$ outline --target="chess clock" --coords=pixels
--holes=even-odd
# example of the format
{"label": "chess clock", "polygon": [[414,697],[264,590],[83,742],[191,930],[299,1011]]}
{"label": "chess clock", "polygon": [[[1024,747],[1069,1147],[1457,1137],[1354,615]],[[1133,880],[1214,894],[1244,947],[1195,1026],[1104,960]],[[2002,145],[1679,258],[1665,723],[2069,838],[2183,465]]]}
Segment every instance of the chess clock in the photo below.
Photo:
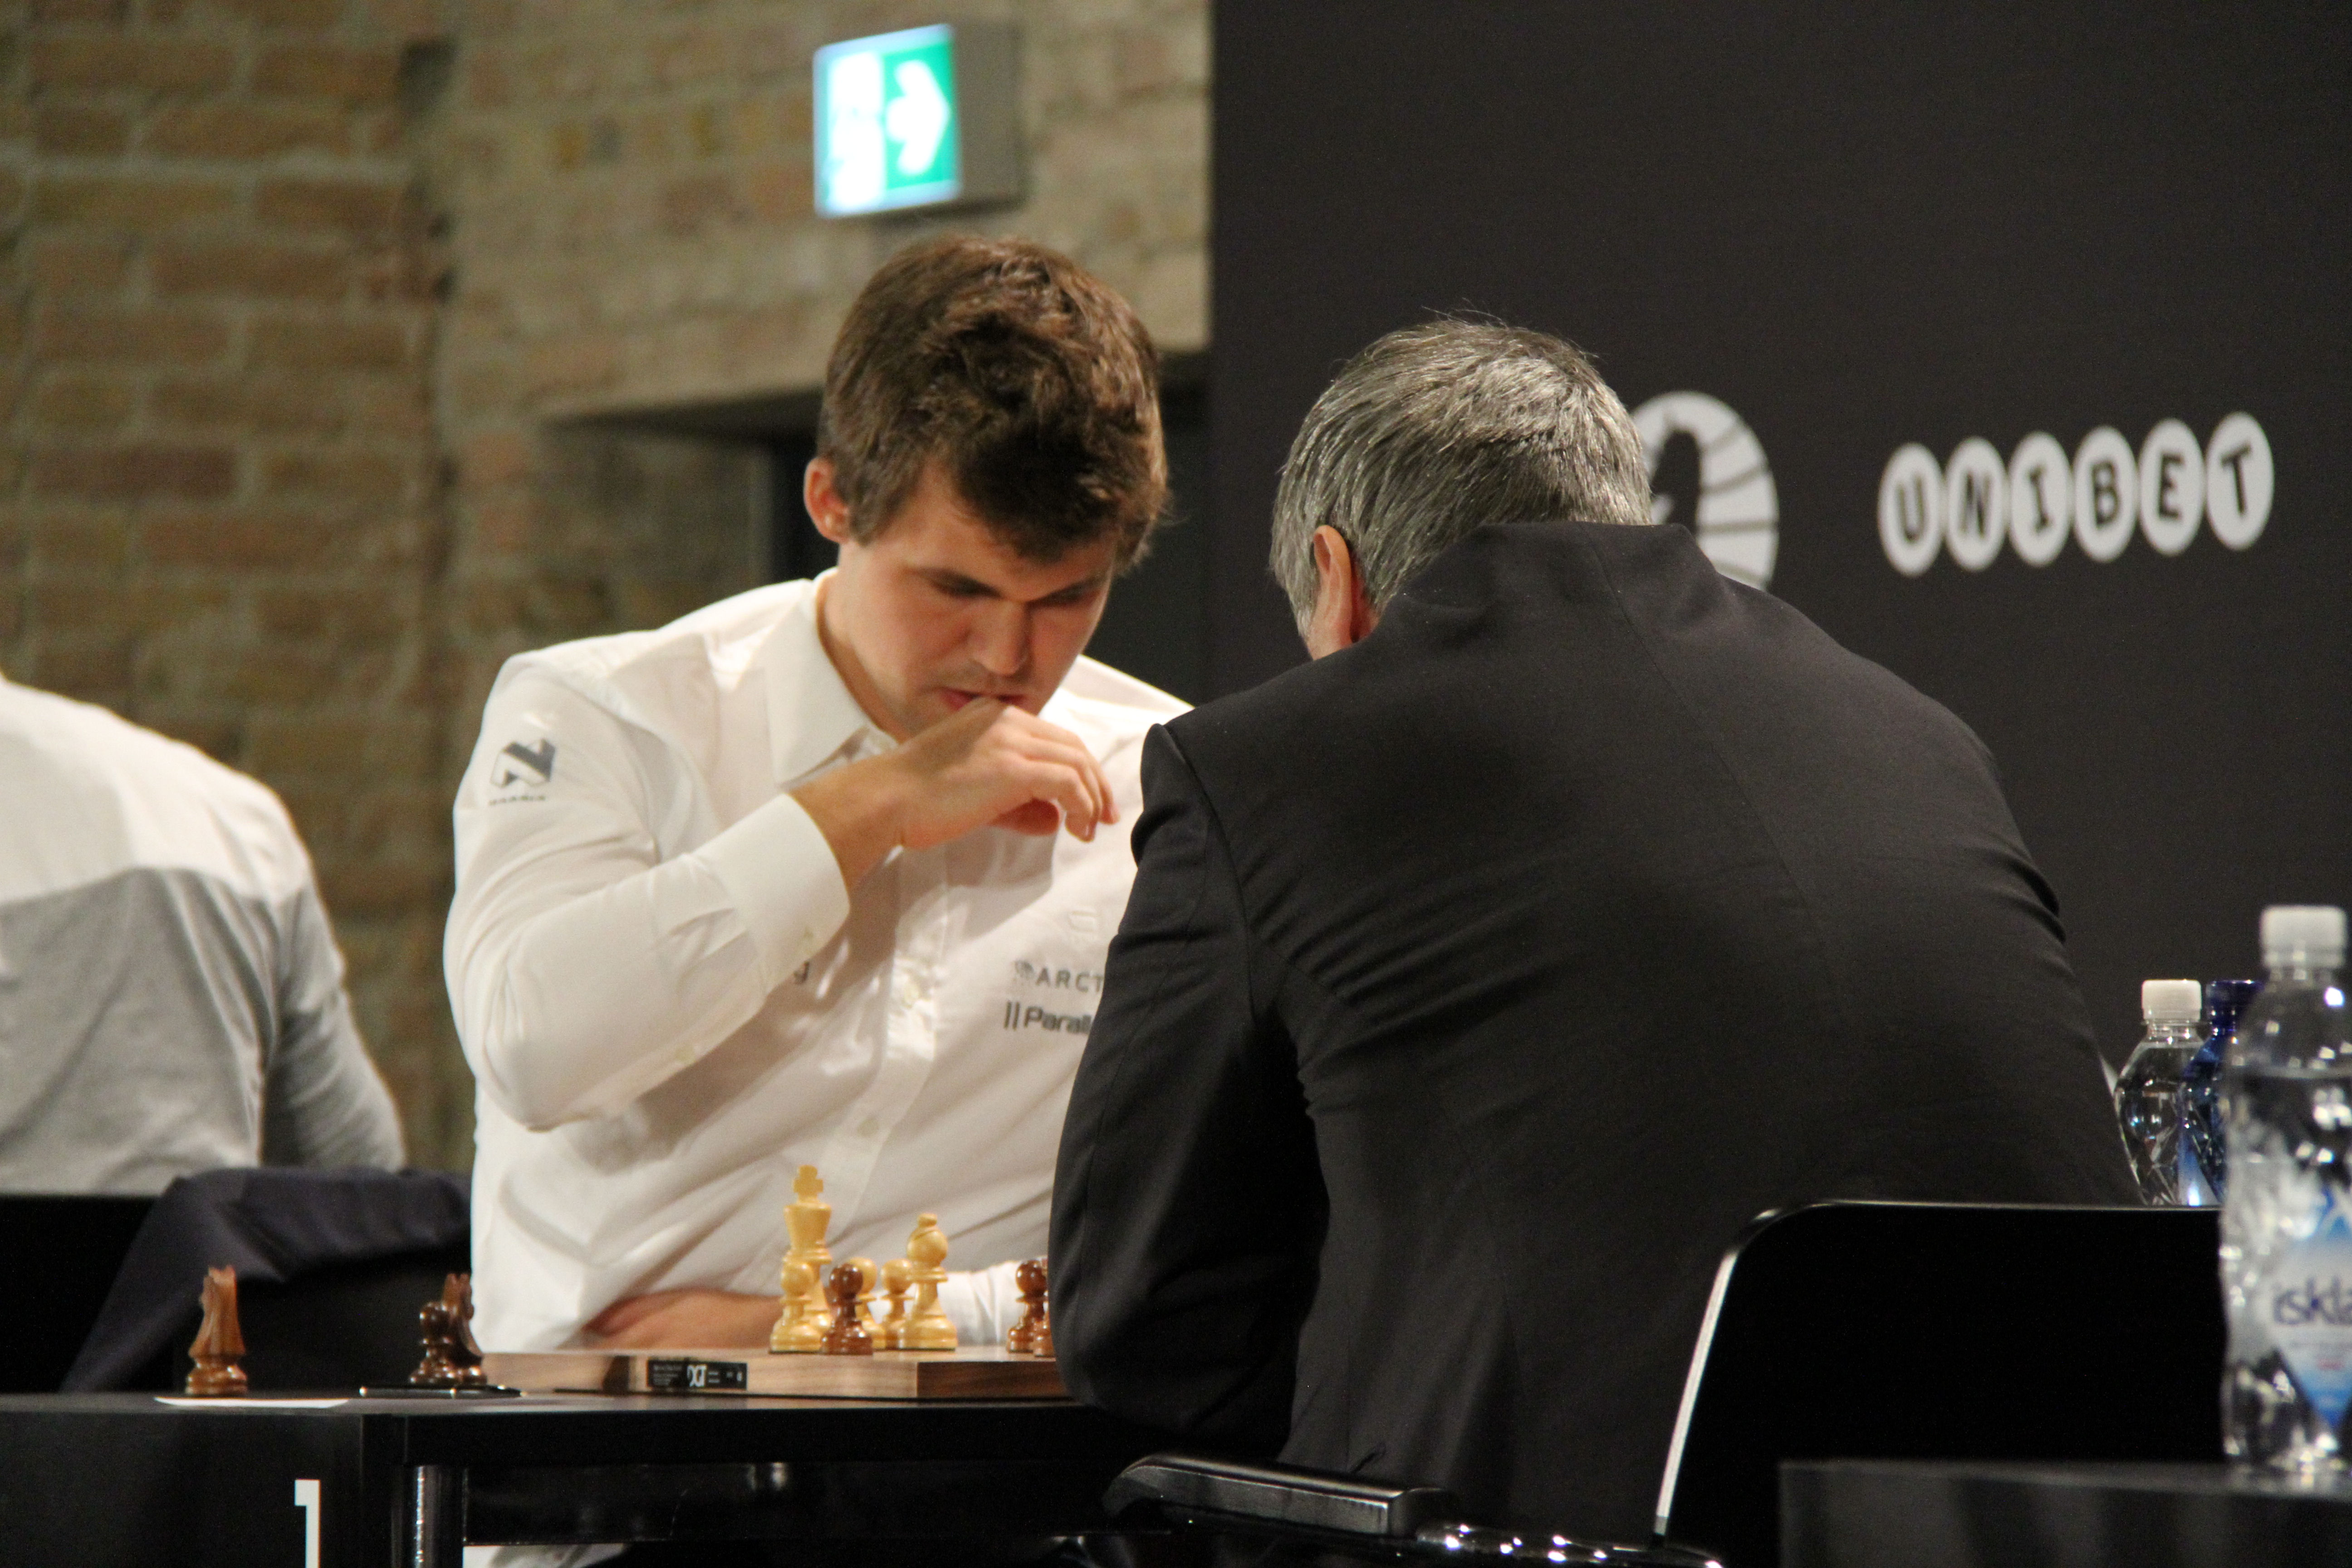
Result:
{"label": "chess clock", "polygon": [[1017,88],[1017,36],[1011,25],[956,22],[826,44],[814,57],[814,157],[816,211],[835,217],[1006,202],[1021,195],[1021,144]]}

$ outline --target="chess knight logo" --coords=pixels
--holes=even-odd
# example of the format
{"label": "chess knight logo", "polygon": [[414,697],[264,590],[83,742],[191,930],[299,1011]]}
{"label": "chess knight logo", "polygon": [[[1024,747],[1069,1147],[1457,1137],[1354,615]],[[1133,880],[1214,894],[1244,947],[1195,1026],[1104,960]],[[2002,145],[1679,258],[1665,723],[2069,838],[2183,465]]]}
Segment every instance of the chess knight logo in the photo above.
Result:
{"label": "chess knight logo", "polygon": [[1758,589],[1769,587],[1776,563],[1779,520],[1777,489],[1760,441],[1737,413],[1714,396],[1694,391],[1678,391],[1653,397],[1631,413],[1653,479],[1653,521],[1683,525],[1695,535],[1703,552],[1723,575]]}

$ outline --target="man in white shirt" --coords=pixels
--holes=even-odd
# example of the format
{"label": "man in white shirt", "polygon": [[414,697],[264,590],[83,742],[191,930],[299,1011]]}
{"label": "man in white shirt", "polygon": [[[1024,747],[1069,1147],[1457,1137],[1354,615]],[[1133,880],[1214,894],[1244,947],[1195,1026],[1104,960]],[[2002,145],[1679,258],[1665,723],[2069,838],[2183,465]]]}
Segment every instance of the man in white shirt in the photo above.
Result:
{"label": "man in white shirt", "polygon": [[824,424],[803,490],[813,520],[842,550],[833,574],[743,594],[660,629],[569,644],[511,660],[497,682],[456,808],[458,884],[445,952],[453,1005],[478,1089],[474,1240],[479,1338],[492,1347],[764,1344],[797,1167],[814,1163],[825,1179],[835,1256],[898,1257],[919,1213],[935,1212],[955,1246],[945,1302],[968,1342],[995,1337],[1014,1303],[1010,1265],[1044,1252],[1061,1115],[1134,865],[1118,825],[1138,807],[1140,737],[1181,703],[1081,656],[1117,572],[1137,557],[1165,501],[1153,350],[1127,304],[1062,256],[1020,242],[950,239],[915,247],[886,263],[855,304],[828,363]]}
{"label": "man in white shirt", "polygon": [[352,1021],[338,953],[301,842],[274,794],[188,746],[129,723],[107,710],[0,680],[0,1192],[153,1194],[183,1174],[255,1163],[398,1167],[404,1150],[394,1107]]}

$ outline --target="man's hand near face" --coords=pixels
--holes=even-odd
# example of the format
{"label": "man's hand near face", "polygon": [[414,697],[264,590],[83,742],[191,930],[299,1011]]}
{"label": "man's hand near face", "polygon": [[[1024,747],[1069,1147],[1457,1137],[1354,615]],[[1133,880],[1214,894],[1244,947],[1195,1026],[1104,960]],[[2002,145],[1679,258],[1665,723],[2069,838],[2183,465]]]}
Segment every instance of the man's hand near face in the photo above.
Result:
{"label": "man's hand near face", "polygon": [[894,847],[928,848],[992,824],[1034,836],[1049,836],[1065,825],[1078,839],[1090,841],[1098,826],[1118,820],[1109,784],[1096,760],[1077,737],[1016,707],[982,698],[917,734],[886,755],[842,767],[793,792],[834,849],[845,884],[855,888]]}

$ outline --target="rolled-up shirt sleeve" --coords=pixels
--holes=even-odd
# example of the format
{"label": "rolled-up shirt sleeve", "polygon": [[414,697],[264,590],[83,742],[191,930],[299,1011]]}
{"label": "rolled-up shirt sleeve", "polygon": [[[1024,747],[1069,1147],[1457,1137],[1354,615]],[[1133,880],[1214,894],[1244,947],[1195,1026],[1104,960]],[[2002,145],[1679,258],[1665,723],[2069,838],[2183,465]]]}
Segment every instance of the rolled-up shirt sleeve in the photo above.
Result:
{"label": "rolled-up shirt sleeve", "polygon": [[848,894],[830,847],[803,808],[782,793],[688,851],[664,858],[656,816],[679,808],[655,797],[639,758],[664,742],[541,672],[510,666],[493,692],[455,811],[457,885],[445,946],[445,967],[462,1045],[483,1091],[519,1123],[537,1131],[617,1110],[723,1042],[759,1011],[769,994],[830,938],[848,915]]}

